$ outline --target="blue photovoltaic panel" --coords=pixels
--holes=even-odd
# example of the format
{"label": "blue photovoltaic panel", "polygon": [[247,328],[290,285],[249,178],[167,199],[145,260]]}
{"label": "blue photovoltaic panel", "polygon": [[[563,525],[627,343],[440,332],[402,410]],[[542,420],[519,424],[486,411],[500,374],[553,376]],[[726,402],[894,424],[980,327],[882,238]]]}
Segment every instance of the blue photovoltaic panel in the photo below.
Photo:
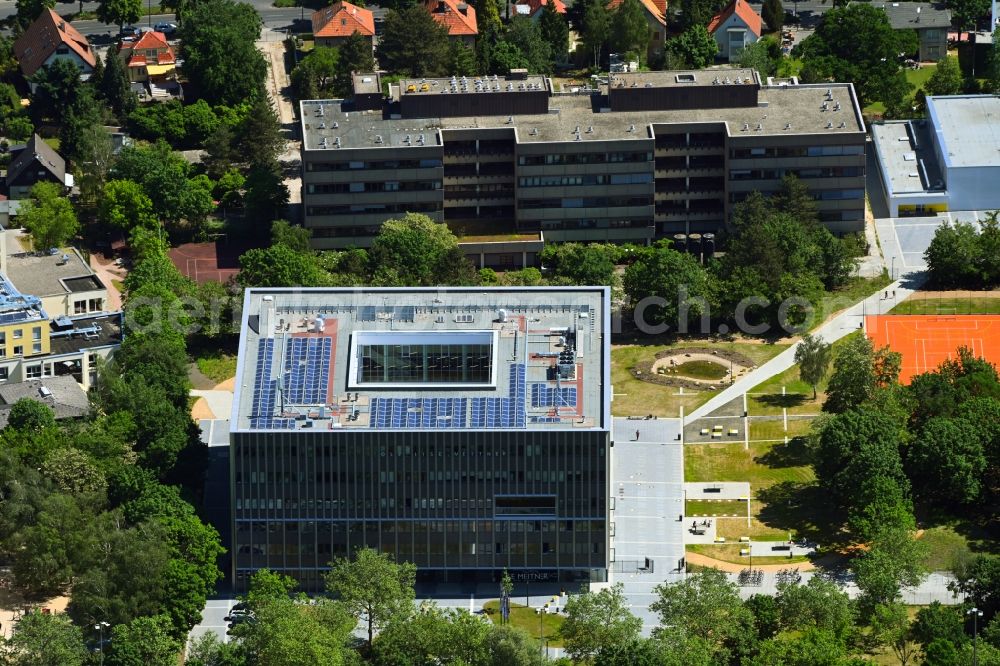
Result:
{"label": "blue photovoltaic panel", "polygon": [[277,382],[270,377],[273,360],[274,344],[273,339],[261,339],[258,344],[258,352],[251,415],[249,419],[251,429],[289,429],[294,427],[293,419],[275,418],[275,405],[277,397]]}
{"label": "blue photovoltaic panel", "polygon": [[332,341],[329,337],[291,338],[287,341],[285,361],[284,383],[285,399],[288,404],[321,404],[326,402],[331,358]]}
{"label": "blue photovoltaic panel", "polygon": [[577,403],[577,389],[574,387],[567,387],[559,388],[546,386],[545,384],[533,383],[531,386],[531,406],[536,408],[539,407],[575,407]]}

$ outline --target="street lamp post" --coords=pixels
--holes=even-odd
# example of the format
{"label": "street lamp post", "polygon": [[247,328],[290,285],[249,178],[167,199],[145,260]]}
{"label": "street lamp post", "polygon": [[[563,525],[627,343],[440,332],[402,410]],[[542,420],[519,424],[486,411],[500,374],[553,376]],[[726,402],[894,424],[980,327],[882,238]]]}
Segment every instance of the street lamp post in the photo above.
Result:
{"label": "street lamp post", "polygon": [[100,664],[103,665],[104,648],[103,639],[103,629],[110,626],[108,622],[101,621],[95,625],[95,629],[99,630],[99,641],[98,648],[100,652]]}
{"label": "street lamp post", "polygon": [[978,666],[978,637],[977,633],[978,625],[978,618],[983,616],[983,612],[976,607],[974,607],[965,612],[972,616],[973,620],[974,633],[973,656],[973,666]]}

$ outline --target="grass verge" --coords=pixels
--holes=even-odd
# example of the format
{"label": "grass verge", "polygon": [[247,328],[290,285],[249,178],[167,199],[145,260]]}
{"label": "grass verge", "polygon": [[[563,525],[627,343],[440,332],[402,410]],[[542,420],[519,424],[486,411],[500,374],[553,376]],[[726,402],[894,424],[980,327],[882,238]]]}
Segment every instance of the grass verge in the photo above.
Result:
{"label": "grass verge", "polygon": [[702,516],[709,517],[721,515],[728,515],[746,516],[746,502],[738,500],[720,500],[716,501],[704,500],[687,500],[685,503],[685,516]]}
{"label": "grass verge", "polygon": [[[748,556],[740,555],[741,549],[748,548],[746,544],[732,543],[728,544],[692,544],[686,546],[686,550],[722,561],[732,563],[749,565],[750,561]],[[788,557],[784,556],[754,556],[753,561],[754,565],[777,564],[792,564],[808,562],[810,558],[803,556]]]}
{"label": "grass verge", "polygon": [[917,298],[911,297],[895,306],[889,314],[908,315],[1000,314],[1000,298],[976,296],[970,291],[968,297],[926,298]]}
{"label": "grass verge", "polygon": [[[511,602],[510,607],[510,622],[513,626],[526,632],[535,639],[541,641],[547,641],[550,647],[561,647],[563,643],[560,630],[564,620],[562,615],[551,613],[542,613],[540,618],[535,608],[529,607]],[[494,600],[485,603],[483,607],[488,617],[497,625],[501,622],[499,610],[499,601]]]}
{"label": "grass verge", "polygon": [[196,358],[195,361],[199,371],[209,379],[218,383],[235,376],[237,364],[237,356],[219,352],[212,354],[206,351],[206,355]]}

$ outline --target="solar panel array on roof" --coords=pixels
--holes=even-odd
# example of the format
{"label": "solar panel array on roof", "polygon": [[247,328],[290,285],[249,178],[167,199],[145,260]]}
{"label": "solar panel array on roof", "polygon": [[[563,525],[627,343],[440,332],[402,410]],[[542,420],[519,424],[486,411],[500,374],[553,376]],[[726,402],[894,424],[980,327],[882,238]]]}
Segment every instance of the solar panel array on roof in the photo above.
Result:
{"label": "solar panel array on roof", "polygon": [[273,360],[274,344],[274,339],[263,339],[258,341],[258,351],[254,390],[250,420],[250,427],[261,429],[288,429],[293,427],[293,419],[274,418],[277,395],[277,382],[270,377]]}
{"label": "solar panel array on roof", "polygon": [[286,349],[284,380],[285,402],[293,404],[324,404],[327,400],[332,344],[330,337],[293,338],[289,339]]}
{"label": "solar panel array on roof", "polygon": [[381,316],[391,318],[396,321],[407,322],[413,322],[415,318],[415,306],[386,307],[366,306],[362,306],[358,308],[358,320],[364,322],[369,322],[378,320]]}
{"label": "solar panel array on roof", "polygon": [[376,428],[405,428],[409,429],[430,428],[466,428],[467,412],[467,398],[375,398],[372,403],[370,425]]}
{"label": "solar panel array on roof", "polygon": [[531,386],[531,407],[576,407],[577,403],[577,389],[574,387],[565,387],[559,388],[547,386],[541,383],[533,383]]}

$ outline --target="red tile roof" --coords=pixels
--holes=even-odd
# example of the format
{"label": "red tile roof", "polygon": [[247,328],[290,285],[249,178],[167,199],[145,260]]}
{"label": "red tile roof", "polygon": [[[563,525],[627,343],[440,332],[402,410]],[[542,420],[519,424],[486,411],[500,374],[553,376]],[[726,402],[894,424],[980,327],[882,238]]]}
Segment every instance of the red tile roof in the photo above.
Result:
{"label": "red tile roof", "polygon": [[[157,64],[161,65],[172,64],[176,62],[175,55],[164,34],[160,32],[151,31],[143,33],[136,42],[122,42],[120,49],[120,57],[127,61],[127,67],[141,67],[147,64]],[[147,51],[156,51],[155,60],[147,55]]]}
{"label": "red tile roof", "polygon": [[713,33],[730,17],[735,13],[752,32],[759,38],[762,33],[762,22],[761,18],[745,0],[734,0],[711,20],[708,26],[708,32]]}
{"label": "red tile roof", "polygon": [[560,14],[565,14],[567,9],[563,0],[526,0],[525,4],[526,4],[530,7],[529,16],[533,16],[538,12],[542,10],[547,3],[552,2],[556,12]]}
{"label": "red tile roof", "polygon": [[328,38],[349,37],[356,32],[364,36],[371,37],[375,34],[373,13],[369,10],[354,5],[342,0],[328,7],[315,11],[312,15],[312,22],[314,37],[324,37]]}
{"label": "red tile roof", "polygon": [[[666,5],[665,0],[640,0],[640,4],[644,7],[649,14],[661,24],[665,26],[666,22],[665,15],[665,9]],[[622,4],[623,0],[611,0],[607,5],[609,10],[616,10]]]}
{"label": "red tile roof", "polygon": [[427,0],[425,6],[438,23],[448,28],[449,36],[474,36],[478,34],[477,22],[475,10],[469,3],[456,0]]}
{"label": "red tile roof", "polygon": [[69,23],[51,9],[45,9],[14,43],[14,53],[25,76],[32,76],[60,46],[65,45],[92,69],[95,65],[95,57],[87,39]]}

